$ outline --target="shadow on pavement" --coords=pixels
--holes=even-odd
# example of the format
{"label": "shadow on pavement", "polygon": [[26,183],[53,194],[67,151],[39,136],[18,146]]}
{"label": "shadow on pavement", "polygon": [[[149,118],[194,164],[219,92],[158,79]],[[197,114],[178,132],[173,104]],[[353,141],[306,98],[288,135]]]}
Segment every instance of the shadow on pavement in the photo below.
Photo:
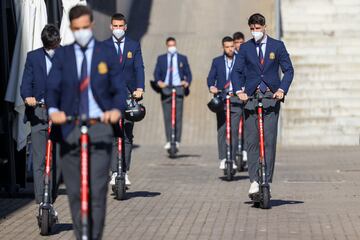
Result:
{"label": "shadow on pavement", "polygon": [[71,223],[59,223],[61,224],[56,224],[53,229],[50,235],[54,235],[59,234],[62,232],[70,231],[73,230],[73,227]]}
{"label": "shadow on pavement", "polygon": [[179,154],[177,155],[171,159],[175,159],[188,158],[199,158],[202,156],[198,154]]}
{"label": "shadow on pavement", "polygon": [[128,200],[133,198],[137,198],[141,197],[142,198],[146,198],[155,197],[161,195],[161,193],[159,192],[155,192],[141,191],[138,191],[134,192],[127,192],[126,195],[126,200]]}
{"label": "shadow on pavement", "polygon": [[10,198],[0,199],[0,222],[5,219],[10,215],[17,211],[18,210],[33,202],[33,195],[28,194],[30,195],[26,196],[22,196],[21,198]]}
{"label": "shadow on pavement", "polygon": [[[249,179],[249,177],[247,176],[242,176],[236,175],[238,176],[233,176],[233,180],[231,181],[237,181]],[[218,178],[222,180],[228,182],[227,178],[226,176],[222,176]]]}
{"label": "shadow on pavement", "polygon": [[271,199],[271,203],[272,207],[275,207],[285,205],[303,204],[304,203],[303,201],[289,200],[273,199]]}
{"label": "shadow on pavement", "polygon": [[[290,200],[272,199],[271,199],[271,207],[274,208],[272,207],[277,207],[285,205],[288,205],[303,204],[304,202],[305,201]],[[253,202],[251,201],[247,201],[243,203],[247,204],[253,204]],[[252,207],[254,207],[253,205]]]}

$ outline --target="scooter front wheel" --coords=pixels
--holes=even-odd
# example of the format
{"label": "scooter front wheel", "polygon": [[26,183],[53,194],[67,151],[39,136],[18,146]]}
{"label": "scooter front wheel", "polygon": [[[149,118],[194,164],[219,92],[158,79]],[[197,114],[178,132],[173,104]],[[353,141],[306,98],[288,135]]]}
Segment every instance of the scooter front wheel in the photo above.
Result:
{"label": "scooter front wheel", "polygon": [[269,187],[264,186],[263,188],[262,186],[262,198],[260,204],[260,208],[265,209],[269,209],[271,208],[271,204],[270,199],[271,198],[270,193]]}
{"label": "scooter front wheel", "polygon": [[170,159],[171,158],[175,158],[176,156],[176,154],[178,151],[175,146],[171,146],[171,147],[168,151]]}
{"label": "scooter front wheel", "polygon": [[116,178],[114,187],[116,199],[119,200],[125,200],[126,196],[126,190],[125,179],[123,178],[119,178],[121,179],[117,179]]}
{"label": "scooter front wheel", "polygon": [[40,221],[40,234],[44,236],[49,235],[51,226],[51,222],[50,224],[51,218],[50,209],[42,209],[42,212],[40,216],[39,215]]}
{"label": "scooter front wheel", "polygon": [[244,170],[243,154],[242,153],[238,153],[237,155],[236,153],[236,161],[237,167],[238,165],[237,171],[240,172],[244,171]]}
{"label": "scooter front wheel", "polygon": [[228,164],[226,164],[226,168],[225,173],[227,180],[228,181],[232,181],[233,179],[234,173],[235,175],[235,171],[232,167],[232,163]]}

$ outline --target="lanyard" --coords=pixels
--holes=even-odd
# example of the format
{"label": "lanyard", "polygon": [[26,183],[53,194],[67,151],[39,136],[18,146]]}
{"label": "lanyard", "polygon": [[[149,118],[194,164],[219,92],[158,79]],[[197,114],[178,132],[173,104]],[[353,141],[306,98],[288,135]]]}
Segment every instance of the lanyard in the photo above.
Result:
{"label": "lanyard", "polygon": [[235,61],[236,56],[234,54],[234,56],[231,63],[229,64],[228,58],[225,56],[225,60],[226,66],[228,70],[228,72],[226,78],[228,82],[229,78],[229,77],[232,71]]}

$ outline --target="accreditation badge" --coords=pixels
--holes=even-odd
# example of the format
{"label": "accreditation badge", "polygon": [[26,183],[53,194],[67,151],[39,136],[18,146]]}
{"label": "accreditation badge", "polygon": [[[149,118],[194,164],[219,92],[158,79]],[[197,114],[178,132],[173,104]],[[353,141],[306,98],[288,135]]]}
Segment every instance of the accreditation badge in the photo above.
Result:
{"label": "accreditation badge", "polygon": [[273,52],[272,51],[269,55],[270,60],[274,60],[275,58],[275,53]]}
{"label": "accreditation badge", "polygon": [[183,63],[181,61],[179,65],[181,69],[182,67],[183,69]]}
{"label": "accreditation badge", "polygon": [[134,56],[133,55],[131,51],[130,50],[127,54],[127,58],[130,59]]}
{"label": "accreditation badge", "polygon": [[106,63],[104,62],[100,62],[98,65],[98,70],[99,74],[106,74],[108,72],[108,68]]}

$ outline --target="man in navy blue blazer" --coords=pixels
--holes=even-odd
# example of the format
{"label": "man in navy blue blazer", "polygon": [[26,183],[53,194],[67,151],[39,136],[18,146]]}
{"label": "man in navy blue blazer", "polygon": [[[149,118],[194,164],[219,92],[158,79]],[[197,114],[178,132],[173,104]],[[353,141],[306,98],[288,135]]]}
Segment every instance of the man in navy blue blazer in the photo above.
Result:
{"label": "man in navy blue blazer", "polygon": [[[144,67],[140,43],[126,36],[127,24],[125,16],[120,13],[115,13],[111,19],[111,24],[112,36],[104,42],[111,50],[118,55],[119,61],[119,65],[121,66],[122,76],[125,79],[128,92],[129,98],[141,99],[144,93],[145,81]],[[131,185],[128,174],[130,168],[133,139],[133,134],[134,122],[124,119],[124,131],[125,153],[126,169],[127,171],[125,175],[125,183],[127,186]],[[115,138],[111,163],[112,177],[110,183],[111,185],[115,185],[115,180],[117,173],[117,142]]]}
{"label": "man in navy blue blazer", "polygon": [[[48,118],[47,111],[44,105],[36,104],[40,102],[44,103],[45,93],[45,84],[47,76],[52,66],[53,58],[56,50],[60,45],[60,33],[56,26],[49,24],[44,27],[42,31],[41,36],[43,47],[29,52],[27,55],[20,91],[22,97],[25,103],[26,108],[25,113],[25,121],[29,121],[31,126],[31,141],[33,168],[34,190],[35,200],[37,204],[43,203],[44,185],[45,159],[47,138]],[[57,188],[60,178],[60,168],[58,164],[59,162],[56,158],[56,154],[53,154],[52,169],[52,175],[50,187],[52,194],[50,197],[53,203],[56,197]],[[57,214],[55,210],[55,215]]]}
{"label": "man in navy blue blazer", "polygon": [[[249,195],[256,194],[259,190],[258,162],[259,154],[259,142],[257,122],[256,101],[252,100],[248,101],[248,96],[253,96],[256,94],[274,99],[263,99],[264,113],[265,156],[267,170],[268,182],[271,183],[273,175],[276,151],[277,131],[280,106],[280,101],[283,100],[288,91],[294,76],[294,70],[288,53],[283,42],[274,39],[266,34],[266,24],[264,15],[256,13],[249,18],[248,23],[253,38],[242,45],[235,64],[233,72],[232,81],[234,88],[240,100],[247,101],[245,108],[245,138],[247,142],[248,149],[248,168],[251,185],[249,191]],[[280,80],[279,72],[280,68],[284,74]]]}
{"label": "man in navy blue blazer", "polygon": [[[221,56],[214,58],[207,79],[207,83],[210,93],[217,95],[220,91],[224,102],[227,94],[230,94],[231,110],[231,138],[232,152],[231,154],[233,162],[233,168],[237,170],[237,167],[234,160],[236,155],[238,143],[238,136],[239,124],[242,113],[242,108],[241,103],[237,96],[233,92],[233,88],[231,82],[231,73],[233,69],[236,58],[233,38],[227,36],[222,39],[222,45],[224,52]],[[225,169],[226,159],[226,112],[224,108],[222,111],[216,113],[217,123],[218,156],[220,161],[220,169]]]}
{"label": "man in navy blue blazer", "polygon": [[46,83],[46,101],[50,118],[54,124],[61,125],[61,137],[60,144],[61,166],[69,200],[75,234],[77,239],[80,239],[81,232],[80,205],[80,149],[79,140],[81,132],[76,122],[66,123],[67,116],[85,116],[89,119],[101,119],[101,121],[89,121],[89,131],[90,143],[89,147],[90,165],[90,184],[91,222],[92,228],[91,239],[101,239],[104,225],[110,161],[114,131],[110,124],[117,124],[126,107],[126,99],[127,95],[125,81],[121,76],[121,71],[116,54],[103,44],[94,39],[92,30],[93,26],[93,13],[87,6],[77,5],[69,11],[70,26],[76,42],[58,50],[55,55],[53,65]]}
{"label": "man in navy blue blazer", "polygon": [[159,56],[156,65],[154,72],[154,80],[161,89],[161,98],[164,116],[166,140],[165,149],[170,149],[171,129],[171,89],[175,88],[176,90],[176,144],[178,148],[181,141],[182,125],[183,101],[184,97],[189,93],[189,89],[192,79],[192,75],[188,61],[186,56],[179,53],[177,51],[175,38],[170,37],[166,39],[167,53]]}
{"label": "man in navy blue blazer", "polygon": [[238,54],[240,49],[242,43],[243,44],[245,41],[245,37],[243,33],[241,32],[235,32],[233,35],[234,44],[235,48],[235,54]]}

